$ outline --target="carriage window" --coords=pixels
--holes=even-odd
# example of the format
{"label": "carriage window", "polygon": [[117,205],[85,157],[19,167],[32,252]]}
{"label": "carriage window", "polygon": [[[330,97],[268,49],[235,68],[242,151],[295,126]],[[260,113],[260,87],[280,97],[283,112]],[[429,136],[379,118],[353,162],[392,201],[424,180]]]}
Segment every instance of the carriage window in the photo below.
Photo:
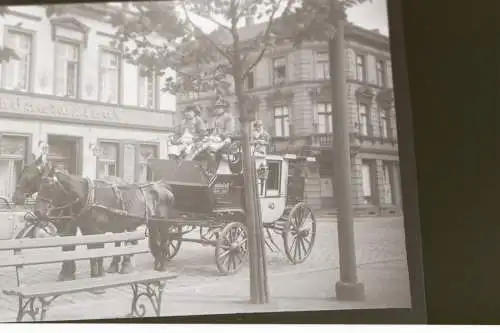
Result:
{"label": "carriage window", "polygon": [[268,169],[269,171],[267,180],[266,185],[266,196],[279,196],[280,194],[281,172],[281,161],[267,161]]}

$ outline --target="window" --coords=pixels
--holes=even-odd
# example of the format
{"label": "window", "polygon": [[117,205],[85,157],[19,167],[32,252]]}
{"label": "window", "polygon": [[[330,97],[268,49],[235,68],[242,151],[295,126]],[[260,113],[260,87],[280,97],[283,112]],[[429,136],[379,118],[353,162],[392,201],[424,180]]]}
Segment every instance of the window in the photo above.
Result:
{"label": "window", "polygon": [[57,96],[71,97],[76,98],[78,94],[79,68],[80,49],[78,45],[73,43],[57,41],[56,46],[56,69],[55,92]]}
{"label": "window", "polygon": [[249,89],[253,89],[255,87],[254,76],[254,72],[249,72],[246,78],[246,88]]}
{"label": "window", "polygon": [[266,196],[280,196],[281,174],[281,161],[277,161],[267,160],[268,172],[268,177],[266,183]]}
{"label": "window", "polygon": [[361,165],[362,187],[362,197],[363,195],[361,202],[363,204],[373,204],[372,185],[371,164],[371,163],[367,161],[363,161],[362,165]]}
{"label": "window", "polygon": [[11,135],[1,135],[0,140],[0,196],[4,196],[8,198],[11,198],[15,190],[17,183],[21,176],[26,156],[27,142],[28,142],[27,137]]}
{"label": "window", "polygon": [[120,67],[120,58],[119,54],[112,52],[101,50],[100,59],[100,70],[99,74],[100,78],[99,83],[99,101],[107,103],[113,103],[117,104],[118,100],[120,85],[120,75],[119,71]]}
{"label": "window", "polygon": [[328,53],[326,52],[316,53],[316,78],[319,80],[325,80],[329,79],[330,76],[329,61]]}
{"label": "window", "polygon": [[284,57],[279,57],[281,58],[277,58],[273,59],[273,82],[275,85],[284,83],[286,79],[286,61]]}
{"label": "window", "polygon": [[382,179],[383,199],[382,197],[383,202],[381,203],[385,204],[390,205],[394,203],[393,197],[392,184],[392,166],[390,162],[388,162],[384,161],[382,165]]}
{"label": "window", "polygon": [[278,107],[274,107],[275,135],[275,136],[280,137],[288,137],[289,135],[289,111],[287,106],[276,106]]}
{"label": "window", "polygon": [[380,123],[380,136],[383,138],[388,138],[389,136],[389,120],[387,116],[387,110],[381,108],[379,109]]}
{"label": "window", "polygon": [[386,83],[386,79],[385,62],[380,60],[376,62],[376,69],[377,85],[383,87],[385,87]]}
{"label": "window", "polygon": [[368,136],[369,134],[369,114],[368,107],[366,104],[362,103],[358,103],[358,107],[359,127],[359,134],[363,136]]}
{"label": "window", "polygon": [[157,158],[158,150],[156,145],[141,144],[139,147],[139,154],[138,159],[139,157],[138,165],[139,169],[138,182],[144,182],[153,181],[153,174],[151,169],[147,161],[150,158]]}
{"label": "window", "polygon": [[4,76],[5,82],[4,87],[8,89],[12,89],[24,91],[28,91],[30,88],[30,82],[32,67],[32,35],[21,32],[8,30],[6,38],[6,46],[14,50],[20,59],[11,58],[5,65],[6,70]]}
{"label": "window", "polygon": [[319,133],[331,133],[332,131],[332,110],[331,103],[320,103],[316,104],[318,120],[318,127],[317,129]]}
{"label": "window", "polygon": [[139,84],[138,88],[139,94],[138,98],[138,103],[140,107],[151,108],[155,108],[156,106],[156,81],[154,74],[144,75],[140,74],[138,84]]}
{"label": "window", "polygon": [[119,146],[117,143],[105,142],[101,142],[99,145],[101,150],[101,154],[98,158],[97,178],[103,178],[111,176],[119,177]]}
{"label": "window", "polygon": [[356,79],[361,82],[364,82],[365,80],[365,57],[362,55],[357,55],[356,58]]}

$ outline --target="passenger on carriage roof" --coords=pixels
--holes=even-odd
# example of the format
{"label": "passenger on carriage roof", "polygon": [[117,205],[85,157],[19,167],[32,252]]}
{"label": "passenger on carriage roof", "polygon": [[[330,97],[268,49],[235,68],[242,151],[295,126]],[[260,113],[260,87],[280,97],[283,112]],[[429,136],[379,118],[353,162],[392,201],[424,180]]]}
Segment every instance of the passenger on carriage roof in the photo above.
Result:
{"label": "passenger on carriage roof", "polygon": [[194,106],[188,106],[184,111],[184,118],[182,123],[175,136],[170,141],[168,147],[168,154],[170,158],[177,158],[189,154],[195,142],[206,135],[206,126],[200,115],[201,113],[198,107]]}
{"label": "passenger on carriage roof", "polygon": [[266,155],[268,144],[269,146],[270,137],[269,133],[264,129],[262,120],[257,120],[254,122],[252,134],[251,141],[254,151],[254,153],[262,155]]}

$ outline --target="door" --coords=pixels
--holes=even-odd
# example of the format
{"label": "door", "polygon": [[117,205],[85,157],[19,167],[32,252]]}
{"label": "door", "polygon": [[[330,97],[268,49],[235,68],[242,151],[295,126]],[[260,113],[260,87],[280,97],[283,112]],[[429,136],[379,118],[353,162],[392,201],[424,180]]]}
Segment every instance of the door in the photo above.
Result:
{"label": "door", "polygon": [[61,168],[73,175],[82,175],[81,141],[81,138],[55,135],[48,135],[48,143],[49,149],[48,160],[52,162],[55,167]]}

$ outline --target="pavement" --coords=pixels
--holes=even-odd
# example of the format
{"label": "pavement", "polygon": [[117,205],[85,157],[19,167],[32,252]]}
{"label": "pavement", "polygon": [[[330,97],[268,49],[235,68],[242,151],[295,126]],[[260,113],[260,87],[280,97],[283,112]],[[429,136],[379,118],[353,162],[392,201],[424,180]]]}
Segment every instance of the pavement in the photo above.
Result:
{"label": "pavement", "polygon": [[[318,219],[316,243],[310,256],[303,264],[291,265],[283,252],[276,253],[268,252],[268,275],[270,295],[270,304],[254,305],[249,303],[249,272],[247,264],[239,273],[229,276],[220,276],[215,265],[213,248],[185,242],[178,254],[169,264],[169,270],[179,273],[179,277],[167,283],[162,304],[162,316],[196,315],[229,313],[322,310],[370,308],[410,307],[409,280],[406,259],[403,218],[361,218],[356,220],[355,226],[356,248],[359,280],[365,284],[366,302],[348,302],[335,300],[335,284],[339,279],[337,228],[335,216],[321,215]],[[109,290],[101,295],[86,293],[63,296],[54,302],[48,313],[48,320],[65,320],[111,318],[124,316],[129,311],[131,296],[130,288],[124,287]],[[26,284],[55,280],[60,265],[45,265],[24,268],[24,278]],[[14,321],[17,308],[17,298],[0,295],[0,321]],[[0,286],[15,285],[15,271],[11,269],[0,269]],[[152,259],[148,253],[134,257],[136,270],[151,268]],[[89,272],[88,262],[78,262],[78,278],[85,277]]]}

